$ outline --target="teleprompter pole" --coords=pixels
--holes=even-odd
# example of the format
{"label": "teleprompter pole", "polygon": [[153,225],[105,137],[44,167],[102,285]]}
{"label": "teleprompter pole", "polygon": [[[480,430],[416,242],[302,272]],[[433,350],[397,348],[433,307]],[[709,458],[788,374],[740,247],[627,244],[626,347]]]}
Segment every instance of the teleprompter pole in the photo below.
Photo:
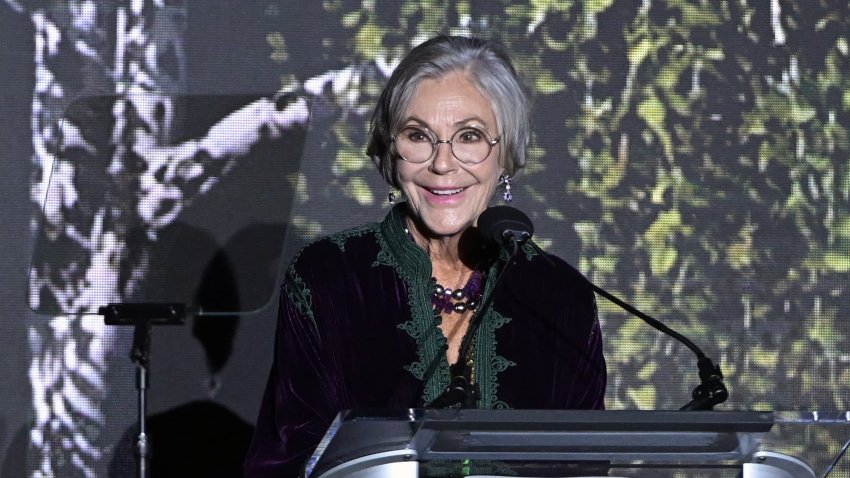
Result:
{"label": "teleprompter pole", "polygon": [[130,325],[134,327],[133,340],[130,356],[136,368],[136,381],[138,412],[138,432],[135,443],[136,473],[136,478],[147,478],[148,469],[149,447],[146,425],[147,391],[149,387],[149,374],[151,333],[153,325],[181,325],[185,322],[186,308],[185,304],[171,303],[164,304],[158,303],[118,303],[105,306],[99,308],[98,313],[104,316],[106,325]]}

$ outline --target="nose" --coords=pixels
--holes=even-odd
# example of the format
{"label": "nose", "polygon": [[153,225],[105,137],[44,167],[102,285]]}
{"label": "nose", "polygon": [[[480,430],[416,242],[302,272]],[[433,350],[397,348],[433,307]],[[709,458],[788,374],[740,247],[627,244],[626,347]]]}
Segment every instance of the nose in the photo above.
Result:
{"label": "nose", "polygon": [[433,161],[431,162],[430,169],[436,174],[445,174],[454,170],[457,166],[456,160],[453,155],[451,140],[437,140],[435,143],[435,151]]}

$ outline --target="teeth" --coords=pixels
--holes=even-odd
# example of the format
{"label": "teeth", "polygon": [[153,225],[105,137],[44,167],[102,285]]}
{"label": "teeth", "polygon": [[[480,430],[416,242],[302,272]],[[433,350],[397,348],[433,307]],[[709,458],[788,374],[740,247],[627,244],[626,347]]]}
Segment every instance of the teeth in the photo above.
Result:
{"label": "teeth", "polygon": [[433,194],[440,195],[451,195],[456,194],[464,190],[466,188],[458,188],[460,189],[448,190],[430,190]]}

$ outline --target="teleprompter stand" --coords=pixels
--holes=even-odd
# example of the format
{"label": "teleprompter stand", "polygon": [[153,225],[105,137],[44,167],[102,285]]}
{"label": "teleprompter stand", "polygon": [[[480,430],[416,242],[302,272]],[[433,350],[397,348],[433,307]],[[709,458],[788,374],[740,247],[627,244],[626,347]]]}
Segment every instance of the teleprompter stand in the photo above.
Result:
{"label": "teleprompter stand", "polygon": [[138,432],[135,444],[137,471],[136,478],[147,478],[148,458],[149,453],[146,426],[147,390],[149,385],[148,370],[150,359],[151,332],[153,325],[181,325],[185,322],[186,308],[185,304],[175,303],[117,303],[99,307],[98,313],[104,316],[106,325],[134,326],[134,330],[130,358],[136,366],[136,387],[138,395]]}

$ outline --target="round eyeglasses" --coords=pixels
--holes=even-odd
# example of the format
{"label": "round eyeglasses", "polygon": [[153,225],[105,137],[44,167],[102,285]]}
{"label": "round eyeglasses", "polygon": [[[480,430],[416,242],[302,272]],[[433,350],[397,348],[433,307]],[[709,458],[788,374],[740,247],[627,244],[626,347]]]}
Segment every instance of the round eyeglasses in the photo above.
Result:
{"label": "round eyeglasses", "polygon": [[482,129],[470,126],[464,127],[456,131],[449,140],[440,140],[427,128],[416,126],[408,126],[403,128],[395,135],[391,137],[397,153],[403,160],[413,163],[423,163],[432,160],[440,143],[449,144],[454,157],[464,164],[477,164],[483,162],[489,155],[493,147],[500,142],[501,136],[493,139]]}

